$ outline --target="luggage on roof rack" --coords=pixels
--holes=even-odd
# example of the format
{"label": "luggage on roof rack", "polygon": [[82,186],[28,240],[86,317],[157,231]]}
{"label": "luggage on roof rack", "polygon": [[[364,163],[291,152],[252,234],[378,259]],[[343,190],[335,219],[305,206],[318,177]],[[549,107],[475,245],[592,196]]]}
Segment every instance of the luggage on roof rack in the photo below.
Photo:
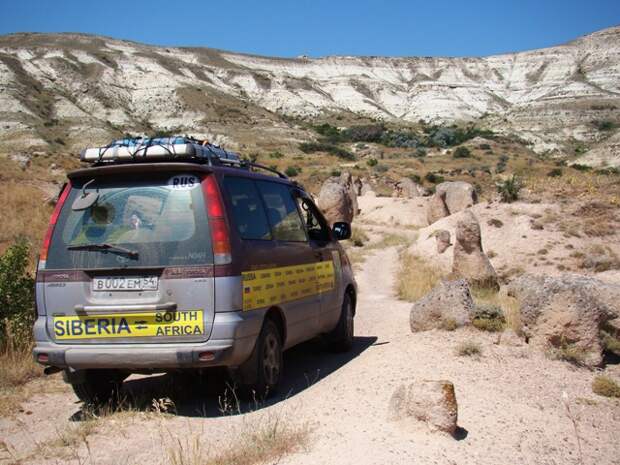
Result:
{"label": "luggage on roof rack", "polygon": [[243,163],[239,154],[227,151],[216,145],[189,137],[179,137],[147,138],[129,138],[114,140],[107,146],[84,149],[80,155],[80,160],[96,163],[106,163],[140,161],[160,161],[178,159],[193,159],[204,160],[210,163],[221,163],[241,166]]}

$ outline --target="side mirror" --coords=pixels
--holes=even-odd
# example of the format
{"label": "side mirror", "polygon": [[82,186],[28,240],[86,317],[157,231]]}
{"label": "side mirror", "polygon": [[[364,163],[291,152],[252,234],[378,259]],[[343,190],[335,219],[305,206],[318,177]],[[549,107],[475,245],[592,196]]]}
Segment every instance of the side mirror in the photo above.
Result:
{"label": "side mirror", "polygon": [[348,240],[351,236],[351,227],[349,223],[345,222],[335,222],[332,227],[332,231],[337,240],[341,241],[342,240]]}

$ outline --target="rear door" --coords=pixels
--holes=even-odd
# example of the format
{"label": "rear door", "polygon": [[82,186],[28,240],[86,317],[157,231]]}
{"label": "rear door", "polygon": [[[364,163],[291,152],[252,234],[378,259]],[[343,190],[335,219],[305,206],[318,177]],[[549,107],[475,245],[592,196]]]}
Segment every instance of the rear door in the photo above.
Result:
{"label": "rear door", "polygon": [[[39,279],[43,281],[43,297],[49,335],[58,343],[93,344],[194,342],[208,340],[214,317],[214,269],[209,227],[201,181],[201,174],[190,172],[154,173],[141,175],[106,177],[74,180],[55,227],[44,269],[40,270]],[[82,210],[72,210],[72,205],[85,192],[99,192],[97,201],[92,207]]]}

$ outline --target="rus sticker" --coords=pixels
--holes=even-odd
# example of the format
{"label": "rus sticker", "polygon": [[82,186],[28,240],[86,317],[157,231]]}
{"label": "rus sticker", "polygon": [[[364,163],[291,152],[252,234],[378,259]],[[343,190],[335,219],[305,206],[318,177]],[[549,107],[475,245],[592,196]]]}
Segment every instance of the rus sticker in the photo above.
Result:
{"label": "rus sticker", "polygon": [[168,181],[168,186],[174,190],[190,190],[196,187],[201,183],[197,176],[184,174],[171,177]]}

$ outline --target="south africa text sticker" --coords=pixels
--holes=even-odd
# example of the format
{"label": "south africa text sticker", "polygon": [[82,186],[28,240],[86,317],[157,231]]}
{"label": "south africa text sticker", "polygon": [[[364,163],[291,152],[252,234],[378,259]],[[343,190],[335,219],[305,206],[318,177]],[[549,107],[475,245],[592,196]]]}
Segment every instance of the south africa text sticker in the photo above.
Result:
{"label": "south africa text sticker", "polygon": [[168,186],[174,190],[189,190],[197,187],[200,183],[199,178],[193,175],[183,174],[171,177],[168,181]]}

